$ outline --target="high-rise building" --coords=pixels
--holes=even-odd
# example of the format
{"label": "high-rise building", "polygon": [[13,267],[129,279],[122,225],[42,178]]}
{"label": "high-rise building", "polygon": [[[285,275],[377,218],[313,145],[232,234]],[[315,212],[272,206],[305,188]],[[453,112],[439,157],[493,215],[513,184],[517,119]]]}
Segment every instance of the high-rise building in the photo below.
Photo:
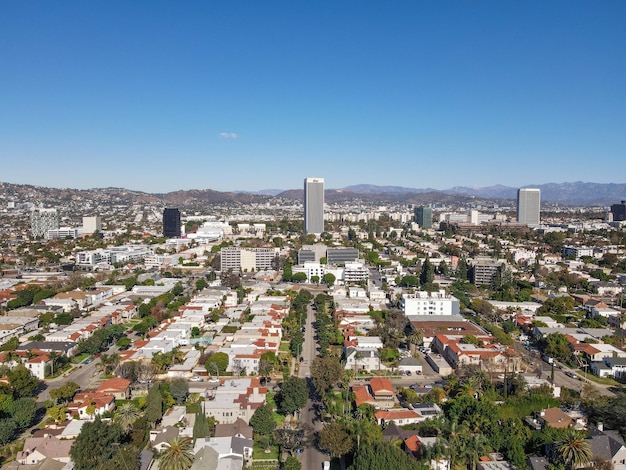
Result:
{"label": "high-rise building", "polygon": [[102,229],[101,218],[100,216],[83,216],[83,234],[87,235],[92,234],[96,232],[101,232]]}
{"label": "high-rise building", "polygon": [[613,221],[626,221],[626,200],[622,200],[620,204],[615,204],[611,205],[611,213],[613,217]]}
{"label": "high-rise building", "polygon": [[432,208],[428,207],[421,206],[414,209],[414,221],[423,229],[428,229],[432,228]]}
{"label": "high-rise building", "polygon": [[180,211],[176,208],[165,208],[163,212],[163,236],[168,238],[179,237],[181,236],[181,215]]}
{"label": "high-rise building", "polygon": [[320,235],[324,230],[324,178],[306,178],[304,182],[304,232],[308,234],[313,234]]}
{"label": "high-rise building", "polygon": [[525,224],[531,226],[538,226],[540,223],[540,202],[541,198],[540,193],[540,189],[534,188],[521,188],[518,190],[517,209],[517,219],[518,223]]}
{"label": "high-rise building", "polygon": [[48,209],[38,208],[31,211],[31,232],[34,237],[46,237],[49,230],[59,229],[59,216],[57,210],[53,208]]}

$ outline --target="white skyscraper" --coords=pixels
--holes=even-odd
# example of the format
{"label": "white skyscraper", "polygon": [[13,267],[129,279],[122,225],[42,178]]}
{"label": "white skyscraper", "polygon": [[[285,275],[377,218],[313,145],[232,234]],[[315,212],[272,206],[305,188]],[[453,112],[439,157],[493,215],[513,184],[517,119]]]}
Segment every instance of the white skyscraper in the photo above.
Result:
{"label": "white skyscraper", "polygon": [[324,178],[306,178],[304,182],[304,232],[308,234],[321,234],[324,230]]}
{"label": "white skyscraper", "polygon": [[540,199],[541,201],[540,189],[534,188],[522,188],[518,190],[517,211],[517,222],[531,226],[538,226],[540,223]]}

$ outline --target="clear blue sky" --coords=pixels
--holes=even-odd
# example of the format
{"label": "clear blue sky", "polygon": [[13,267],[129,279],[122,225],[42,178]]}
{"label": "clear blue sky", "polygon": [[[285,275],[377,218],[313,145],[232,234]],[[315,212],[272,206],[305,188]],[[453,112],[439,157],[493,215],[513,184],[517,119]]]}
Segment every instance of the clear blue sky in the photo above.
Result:
{"label": "clear blue sky", "polygon": [[556,1],[329,1],[68,1],[0,0],[0,181],[58,187],[88,188],[114,186],[159,193],[181,189],[247,190],[300,188],[306,176],[325,177],[329,188],[362,183],[443,189],[455,186],[522,185],[570,181],[626,183],[626,1]]}

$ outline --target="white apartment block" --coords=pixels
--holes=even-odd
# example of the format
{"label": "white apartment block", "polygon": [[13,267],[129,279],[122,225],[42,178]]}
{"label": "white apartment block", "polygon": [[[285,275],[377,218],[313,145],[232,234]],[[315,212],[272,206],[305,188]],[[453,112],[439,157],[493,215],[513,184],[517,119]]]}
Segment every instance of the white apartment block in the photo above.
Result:
{"label": "white apartment block", "polygon": [[83,230],[81,228],[65,227],[59,227],[61,228],[52,229],[48,230],[45,236],[46,239],[50,240],[71,238],[74,239],[79,238],[83,234]]}
{"label": "white apartment block", "polygon": [[364,262],[360,260],[356,262],[346,262],[344,270],[343,281],[347,283],[364,281],[368,281],[370,276],[370,272]]}
{"label": "white apartment block", "polygon": [[77,252],[75,264],[81,267],[92,268],[100,264],[104,264],[111,265],[117,263],[138,262],[153,254],[151,250],[145,245],[124,245],[126,246],[112,247],[109,248]]}
{"label": "white apartment block", "polygon": [[221,262],[221,270],[226,271],[231,270],[244,272],[266,270],[272,268],[272,263],[279,254],[279,249],[275,248],[245,248],[227,247],[220,250]]}
{"label": "white apartment block", "polygon": [[580,246],[564,246],[562,249],[562,254],[565,256],[572,256],[577,259],[585,256],[592,257],[594,252],[593,248]]}
{"label": "white apartment block", "polygon": [[443,289],[438,292],[429,292],[419,291],[412,294],[404,293],[400,301],[400,305],[406,316],[425,316],[434,315],[441,316],[458,315],[460,311],[460,305],[458,299],[451,295],[447,294]]}

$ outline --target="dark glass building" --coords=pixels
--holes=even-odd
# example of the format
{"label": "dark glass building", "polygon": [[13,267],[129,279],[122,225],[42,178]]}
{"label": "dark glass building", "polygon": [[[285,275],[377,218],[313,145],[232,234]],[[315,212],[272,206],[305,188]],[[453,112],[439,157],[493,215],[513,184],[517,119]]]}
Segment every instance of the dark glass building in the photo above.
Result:
{"label": "dark glass building", "polygon": [[613,204],[611,207],[611,212],[613,216],[613,221],[626,221],[626,200],[622,200],[620,204]]}
{"label": "dark glass building", "polygon": [[181,215],[180,211],[176,208],[165,208],[163,212],[163,236],[168,238],[181,237]]}

